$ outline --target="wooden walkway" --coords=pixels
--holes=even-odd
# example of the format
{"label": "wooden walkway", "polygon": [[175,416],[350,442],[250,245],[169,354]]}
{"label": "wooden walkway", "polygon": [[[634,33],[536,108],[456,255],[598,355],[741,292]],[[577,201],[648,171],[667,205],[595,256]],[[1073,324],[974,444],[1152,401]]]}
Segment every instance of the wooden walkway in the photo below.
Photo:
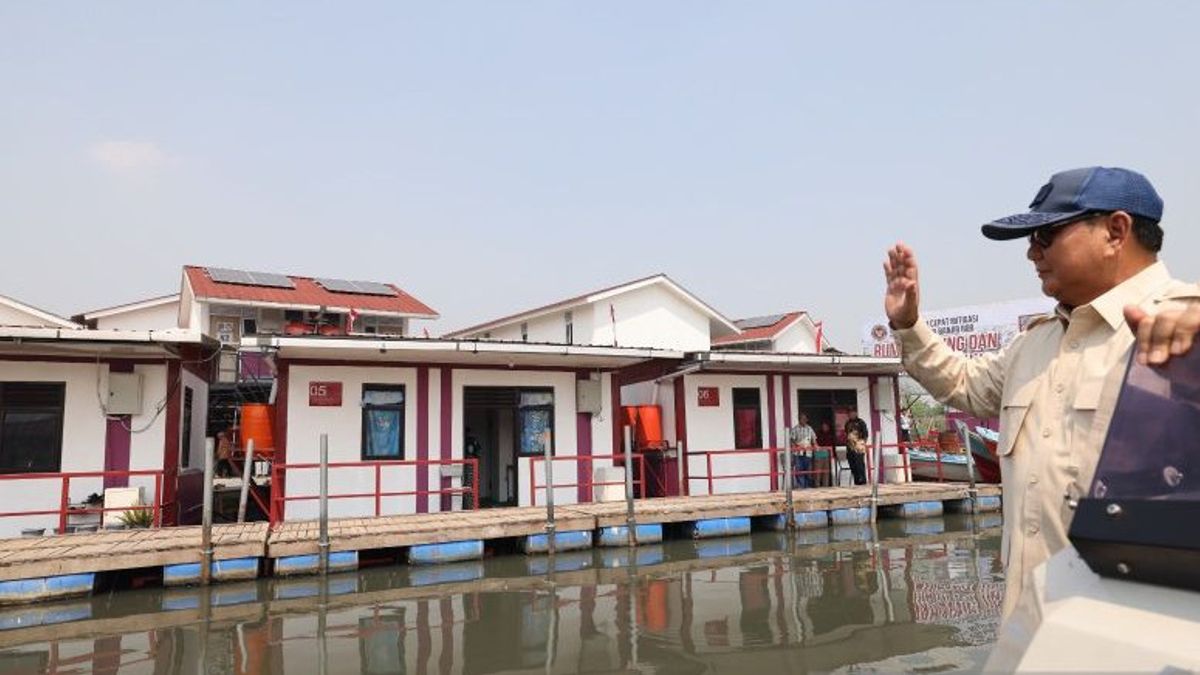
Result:
{"label": "wooden walkway", "polygon": [[[196,526],[156,529],[137,529],[0,540],[0,581],[149,567],[200,562],[201,528]],[[266,556],[267,523],[214,525],[212,535],[215,560]]]}
{"label": "wooden walkway", "polygon": [[[330,551],[351,551],[398,547],[479,539],[486,540],[542,534],[546,531],[545,506],[485,509],[474,511],[331,520],[329,524]],[[786,510],[786,502],[783,493],[751,493],[745,494],[660,498],[637,500],[634,508],[636,524],[659,524],[734,517],[779,515]],[[558,533],[626,525],[626,504],[622,501],[555,506],[555,526]],[[880,486],[878,504],[882,506],[925,501],[949,501],[966,499],[969,495],[967,484],[910,483]],[[823,511],[870,506],[870,487],[860,486],[798,490],[793,498],[796,511]],[[293,521],[283,523],[270,533],[266,554],[272,558],[319,553],[317,521]],[[980,485],[979,496],[999,496],[1001,488],[996,485]]]}
{"label": "wooden walkway", "polygon": [[[200,562],[200,527],[113,531],[0,540],[0,581],[162,566]],[[545,507],[537,506],[367,518],[333,519],[329,524],[331,551],[355,551],[481,539],[488,540],[545,533]],[[264,523],[217,525],[213,528],[214,559],[275,558],[318,553],[318,525],[316,521],[289,521],[272,530]],[[786,507],[783,493],[755,493],[637,500],[634,517],[638,524],[685,522],[727,517],[768,516],[783,513]],[[558,506],[555,510],[557,532],[626,525],[626,507],[624,501]],[[966,484],[909,483],[879,486],[879,505],[891,505],[911,502],[961,500],[969,496]],[[870,488],[862,486],[798,490],[793,498],[797,512],[844,509],[870,505]],[[999,496],[1000,486],[987,485],[979,487],[979,496]]]}

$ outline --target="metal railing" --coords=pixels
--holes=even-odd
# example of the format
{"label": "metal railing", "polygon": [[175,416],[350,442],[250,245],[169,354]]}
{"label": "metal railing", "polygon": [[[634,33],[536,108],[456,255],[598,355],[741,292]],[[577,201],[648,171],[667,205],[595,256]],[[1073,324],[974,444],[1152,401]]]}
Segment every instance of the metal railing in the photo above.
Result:
{"label": "metal railing", "polygon": [[[715,450],[690,453],[685,461],[703,457],[705,468],[705,474],[701,476],[688,475],[688,494],[697,494],[690,489],[694,481],[704,481],[707,486],[707,495],[716,494],[717,481],[758,478],[769,478],[769,486],[768,490],[756,490],[756,492],[774,491],[784,470],[779,467],[782,448],[755,448],[749,449]],[[740,457],[753,455],[767,455],[768,471],[742,472],[715,474],[714,469],[714,458]]]}
{"label": "metal railing", "polygon": [[[618,461],[624,462],[625,454],[607,454],[602,455],[559,455],[550,457],[549,461],[552,467],[555,463],[572,463],[577,467],[581,465],[586,467],[585,473],[586,477],[583,481],[561,483],[554,479],[549,489],[557,490],[583,487],[591,502],[595,501],[595,488],[607,486],[624,486],[624,480],[599,481],[595,480],[596,460],[609,460],[613,464],[602,464],[602,468],[623,466]],[[546,482],[538,483],[537,478],[539,461],[543,464],[547,461],[545,457],[534,455],[529,458],[529,478],[531,505],[538,506],[537,495],[539,491],[545,492],[547,488]],[[636,488],[636,494],[642,497],[646,496],[646,458],[644,454],[635,452],[630,454],[637,466],[635,473],[637,477],[632,481]]]}
{"label": "metal railing", "polygon": [[[162,515],[168,504],[163,501],[163,488],[166,474],[165,470],[110,470],[108,471],[23,473],[11,474],[0,474],[0,485],[9,485],[17,481],[60,481],[60,489],[57,508],[0,512],[0,518],[58,515],[58,524],[56,531],[60,534],[67,534],[69,518],[87,515],[100,515],[99,527],[103,527],[104,514],[111,512],[152,511],[151,527],[162,526]],[[103,479],[113,477],[154,477],[153,496],[149,504],[117,506],[110,507],[70,504],[70,489],[72,480],[89,479]],[[10,493],[7,488],[0,489]]]}
{"label": "metal railing", "polygon": [[[369,470],[373,472],[374,490],[367,492],[333,493],[328,495],[328,500],[355,499],[373,499],[373,516],[383,516],[383,498],[414,496],[418,499],[436,496],[470,495],[474,508],[479,508],[479,475],[477,458],[458,459],[386,460],[335,462],[326,465],[330,472],[344,469]],[[410,467],[416,472],[427,471],[433,466],[451,466],[456,465],[471,469],[471,486],[400,490],[385,490],[383,470]],[[273,464],[271,472],[272,495],[269,521],[272,527],[284,520],[286,503],[291,502],[311,501],[319,502],[321,494],[282,494],[281,488],[287,472],[308,471],[321,471],[322,464],[318,463]]]}

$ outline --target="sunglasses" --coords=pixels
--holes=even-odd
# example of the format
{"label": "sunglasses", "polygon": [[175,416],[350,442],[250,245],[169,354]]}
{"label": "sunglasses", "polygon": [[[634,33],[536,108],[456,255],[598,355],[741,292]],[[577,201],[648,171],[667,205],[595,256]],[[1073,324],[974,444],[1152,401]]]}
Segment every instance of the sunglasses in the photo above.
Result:
{"label": "sunglasses", "polygon": [[1094,219],[1101,216],[1108,215],[1108,212],[1100,211],[1087,213],[1077,218],[1061,223],[1045,226],[1034,231],[1029,236],[1029,241],[1031,245],[1035,245],[1044,250],[1050,248],[1058,236],[1067,227],[1074,224]]}

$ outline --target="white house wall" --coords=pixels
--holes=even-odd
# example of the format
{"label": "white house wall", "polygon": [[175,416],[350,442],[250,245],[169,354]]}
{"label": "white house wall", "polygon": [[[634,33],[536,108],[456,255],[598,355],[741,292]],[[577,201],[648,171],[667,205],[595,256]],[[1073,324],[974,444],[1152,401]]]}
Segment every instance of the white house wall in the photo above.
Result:
{"label": "white house wall", "polygon": [[815,353],[816,334],[805,320],[801,319],[775,337],[774,342],[774,351],[789,353]]}
{"label": "white house wall", "polygon": [[[305,366],[292,365],[288,377],[287,464],[319,463],[320,434],[328,434],[329,463],[360,462],[362,441],[362,392],[364,384],[403,385],[405,389],[405,411],[403,457],[407,461],[417,458],[417,377],[415,367]],[[375,474],[372,468],[330,468],[329,475],[329,495],[375,492]],[[411,466],[385,468],[382,473],[382,492],[407,492],[416,490],[416,469]],[[316,496],[319,490],[318,470],[288,470],[286,477],[287,496]],[[342,406],[309,406],[309,383],[327,381],[342,382]],[[331,517],[374,515],[374,498],[330,499],[329,512]],[[416,499],[412,496],[382,498],[381,511],[385,515],[416,512]],[[287,502],[285,514],[287,520],[309,519],[317,516],[318,506],[316,500]]]}
{"label": "white house wall", "polygon": [[614,328],[612,317],[616,319],[616,344],[622,347],[657,348],[687,351],[705,351],[710,347],[710,318],[661,284],[652,284],[593,304],[591,308],[592,333],[591,342],[597,345],[614,345]]}
{"label": "white house wall", "polygon": [[[61,472],[91,472],[104,470],[107,423],[100,407],[97,391],[107,391],[108,364],[0,361],[0,381],[27,382],[65,382],[63,420]],[[130,435],[130,470],[158,470],[162,468],[166,410],[155,417],[155,408],[166,393],[165,365],[137,365],[135,371],[144,375],[143,414],[131,416],[130,427],[140,432]],[[61,479],[14,479],[3,482],[4,503],[23,511],[56,510],[60,507]],[[17,536],[22,528],[57,528],[58,515],[0,518],[0,537]],[[72,503],[80,503],[91,493],[103,493],[103,478],[71,479],[69,498]],[[128,484],[142,487],[144,500],[148,502],[153,498],[154,477],[133,477]]]}
{"label": "white house wall", "polygon": [[[759,392],[763,443],[768,446],[770,437],[766,375],[723,375],[702,373],[684,375],[684,389],[687,430],[686,447],[688,458],[689,495],[708,494],[708,460],[702,453],[709,451],[733,450],[735,446],[733,404],[733,388],[757,388]],[[763,475],[757,477],[713,480],[712,494],[766,491],[770,489],[770,456],[767,452],[712,456],[713,476],[754,473]],[[697,400],[699,387],[717,387],[719,391],[719,406],[700,407]]]}
{"label": "white house wall", "polygon": [[97,329],[137,330],[158,330],[175,329],[179,327],[180,305],[178,301],[97,318],[96,323]]}
{"label": "white house wall", "polygon": [[59,325],[44,319],[33,314],[21,311],[0,302],[0,326],[52,327],[56,328],[60,327]]}

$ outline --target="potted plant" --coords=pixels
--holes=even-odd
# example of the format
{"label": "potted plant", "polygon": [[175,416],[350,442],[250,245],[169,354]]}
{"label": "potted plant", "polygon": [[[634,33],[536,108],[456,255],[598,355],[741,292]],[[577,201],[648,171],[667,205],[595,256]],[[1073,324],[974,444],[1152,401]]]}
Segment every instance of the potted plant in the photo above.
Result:
{"label": "potted plant", "polygon": [[147,528],[153,526],[153,512],[148,508],[137,508],[124,511],[119,517],[120,522],[126,527],[131,528]]}

